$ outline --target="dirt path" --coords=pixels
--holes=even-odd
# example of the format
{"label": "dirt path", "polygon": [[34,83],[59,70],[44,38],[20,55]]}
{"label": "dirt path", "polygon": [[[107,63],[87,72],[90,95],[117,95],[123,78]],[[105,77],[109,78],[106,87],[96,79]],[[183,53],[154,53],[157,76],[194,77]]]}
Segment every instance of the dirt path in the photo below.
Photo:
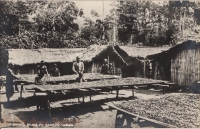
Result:
{"label": "dirt path", "polygon": [[[117,126],[122,127],[126,127],[126,121],[122,119],[118,124],[116,121],[116,115],[117,111],[112,109],[107,108],[109,107],[103,104],[106,102],[114,101],[116,95],[114,91],[112,94],[108,93],[93,96],[92,98],[93,102],[91,104],[89,101],[89,97],[85,97],[85,103],[78,103],[78,98],[62,101],[57,102],[51,104],[52,109],[51,110],[52,114],[52,118],[50,118],[46,115],[44,111],[36,111],[36,106],[31,104],[31,96],[34,94],[27,92],[23,94],[24,99],[19,100],[19,93],[15,93],[11,100],[11,104],[5,103],[6,98],[4,94],[1,93],[1,102],[5,102],[2,106],[3,110],[3,115],[4,123],[0,123],[0,127],[31,127],[31,124],[35,124],[34,127],[60,127],[65,125],[68,126],[68,125],[62,123],[72,123],[74,128],[113,128]],[[141,91],[136,91],[135,95],[137,98],[146,99],[162,96],[162,93],[149,93],[151,92],[146,93],[140,90]],[[119,98],[129,98],[133,93],[129,90],[120,90]],[[144,123],[142,126],[137,123],[132,123],[132,127],[136,128],[145,127],[157,127],[150,124]]]}

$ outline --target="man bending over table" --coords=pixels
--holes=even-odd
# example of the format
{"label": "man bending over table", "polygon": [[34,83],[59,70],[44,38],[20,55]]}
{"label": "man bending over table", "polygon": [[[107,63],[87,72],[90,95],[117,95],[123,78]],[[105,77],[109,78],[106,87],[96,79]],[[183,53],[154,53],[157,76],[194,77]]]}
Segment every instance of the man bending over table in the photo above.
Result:
{"label": "man bending over table", "polygon": [[84,64],[85,63],[81,62],[79,57],[77,57],[76,60],[77,61],[73,63],[72,69],[78,76],[79,74],[78,81],[81,82],[83,82],[81,81],[85,82],[85,79],[83,78]]}

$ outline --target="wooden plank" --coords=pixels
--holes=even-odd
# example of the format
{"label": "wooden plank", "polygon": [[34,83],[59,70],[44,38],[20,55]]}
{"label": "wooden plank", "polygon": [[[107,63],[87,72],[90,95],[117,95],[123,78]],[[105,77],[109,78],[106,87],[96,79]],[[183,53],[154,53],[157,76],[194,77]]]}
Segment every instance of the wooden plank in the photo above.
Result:
{"label": "wooden plank", "polygon": [[144,85],[140,85],[142,86],[138,86],[136,87],[142,88],[146,88],[148,86]]}
{"label": "wooden plank", "polygon": [[155,84],[155,86],[165,87],[169,87],[169,85],[159,84]]}
{"label": "wooden plank", "polygon": [[97,91],[101,91],[101,89],[95,88],[91,88],[88,90]]}
{"label": "wooden plank", "polygon": [[119,86],[118,89],[139,89],[139,87],[134,85],[127,85],[129,86],[126,85],[124,86]]}
{"label": "wooden plank", "polygon": [[63,92],[64,92],[67,93],[65,92],[71,93],[71,91],[67,90],[63,90]]}
{"label": "wooden plank", "polygon": [[175,83],[170,82],[172,83],[168,82],[170,83],[167,82],[163,84],[170,85],[175,85]]}
{"label": "wooden plank", "polygon": [[38,96],[46,96],[49,95],[45,92],[36,92],[35,95]]}
{"label": "wooden plank", "polygon": [[151,91],[160,92],[164,89],[159,89],[157,90],[152,88],[148,90]]}
{"label": "wooden plank", "polygon": [[20,94],[20,98],[22,98],[22,92],[24,88],[23,89],[24,84],[22,82],[21,87]]}
{"label": "wooden plank", "polygon": [[41,87],[38,86],[40,85],[35,85],[35,88],[39,89],[41,91],[46,91],[48,90]]}
{"label": "wooden plank", "polygon": [[98,88],[104,90],[108,90],[106,89],[111,90],[114,89],[110,86],[106,87],[92,87],[94,88]]}
{"label": "wooden plank", "polygon": [[85,89],[78,89],[79,91],[84,92],[89,92],[89,90]]}
{"label": "wooden plank", "polygon": [[162,122],[152,119],[145,117],[132,113],[129,112],[124,110],[117,107],[113,104],[110,102],[108,103],[104,103],[107,105],[115,109],[125,113],[133,116],[136,117],[149,121],[163,126],[171,128],[179,128],[175,126],[167,123]]}

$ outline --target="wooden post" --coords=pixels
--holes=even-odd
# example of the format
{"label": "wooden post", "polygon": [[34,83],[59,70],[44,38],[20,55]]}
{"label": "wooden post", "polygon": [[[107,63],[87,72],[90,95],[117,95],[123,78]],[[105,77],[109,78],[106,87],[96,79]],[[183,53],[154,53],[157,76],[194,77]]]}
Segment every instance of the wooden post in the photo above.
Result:
{"label": "wooden post", "polygon": [[165,93],[165,87],[163,85],[163,96]]}
{"label": "wooden post", "polygon": [[15,84],[15,91],[18,91],[19,93],[19,90],[17,86],[17,84]]}
{"label": "wooden post", "polygon": [[116,97],[118,100],[119,91],[118,87],[116,90]]}
{"label": "wooden post", "polygon": [[132,97],[134,97],[134,88],[132,88]]}
{"label": "wooden post", "polygon": [[37,102],[36,106],[38,112],[39,109],[39,104]]}
{"label": "wooden post", "polygon": [[84,99],[84,95],[85,95],[83,91],[83,97],[82,95],[83,99],[83,104],[85,102]]}
{"label": "wooden post", "polygon": [[92,97],[91,90],[90,93],[90,103],[92,100],[91,95]]}
{"label": "wooden post", "polygon": [[145,74],[146,75],[145,71],[146,73],[146,68],[145,64],[146,66],[145,60],[143,64],[144,64],[144,72],[143,70],[144,74],[144,78],[146,77]]}
{"label": "wooden post", "polygon": [[[115,121],[115,128],[119,128],[120,126],[124,124],[124,120],[122,120],[123,116],[123,113],[119,110],[117,110]],[[119,118],[120,115],[122,115],[122,118]]]}
{"label": "wooden post", "polygon": [[78,96],[78,102],[80,102],[79,95]]}
{"label": "wooden post", "polygon": [[49,117],[51,117],[50,104],[49,98],[47,98],[47,103],[48,113]]}
{"label": "wooden post", "polygon": [[21,87],[20,94],[20,98],[22,98],[22,93],[24,84],[22,82]]}

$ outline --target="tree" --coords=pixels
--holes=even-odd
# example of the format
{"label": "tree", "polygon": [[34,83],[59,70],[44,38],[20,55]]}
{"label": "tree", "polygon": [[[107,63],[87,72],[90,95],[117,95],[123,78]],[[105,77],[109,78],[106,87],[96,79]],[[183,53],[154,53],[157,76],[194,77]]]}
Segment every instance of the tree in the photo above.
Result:
{"label": "tree", "polygon": [[136,1],[120,1],[117,5],[116,13],[114,13],[118,15],[118,22],[119,40],[124,41],[122,42],[129,41],[130,44],[133,38],[135,43],[136,42],[143,42],[145,46],[146,45],[162,45],[166,44],[168,45],[172,43],[173,45],[172,41],[177,43],[177,34],[182,35],[179,33],[183,34],[186,29],[190,29],[192,31],[195,25],[194,22],[194,11],[193,11],[197,6],[198,5],[194,2],[184,1],[183,2],[177,1],[163,2],[163,4],[158,4],[151,1],[140,2]]}
{"label": "tree", "polygon": [[19,1],[15,2],[11,1],[0,1],[0,6],[2,7],[0,10],[0,14],[1,20],[0,18],[1,32],[1,36],[4,37],[0,40],[5,44],[4,46],[8,48],[29,48],[52,47],[61,47],[67,45],[63,45],[63,41],[77,35],[79,29],[79,25],[74,22],[78,15],[83,15],[83,12],[78,10],[74,2],[64,1],[60,1],[56,2],[52,1],[25,1],[27,2]]}
{"label": "tree", "polygon": [[91,40],[89,41],[94,42],[96,43],[97,38],[98,39],[100,40],[105,39],[105,25],[103,21],[101,19],[100,21],[99,15],[95,10],[91,10],[91,16],[96,18],[96,21],[93,21],[91,18],[87,17],[84,19],[85,23],[85,25],[81,30],[81,37],[87,40]]}

